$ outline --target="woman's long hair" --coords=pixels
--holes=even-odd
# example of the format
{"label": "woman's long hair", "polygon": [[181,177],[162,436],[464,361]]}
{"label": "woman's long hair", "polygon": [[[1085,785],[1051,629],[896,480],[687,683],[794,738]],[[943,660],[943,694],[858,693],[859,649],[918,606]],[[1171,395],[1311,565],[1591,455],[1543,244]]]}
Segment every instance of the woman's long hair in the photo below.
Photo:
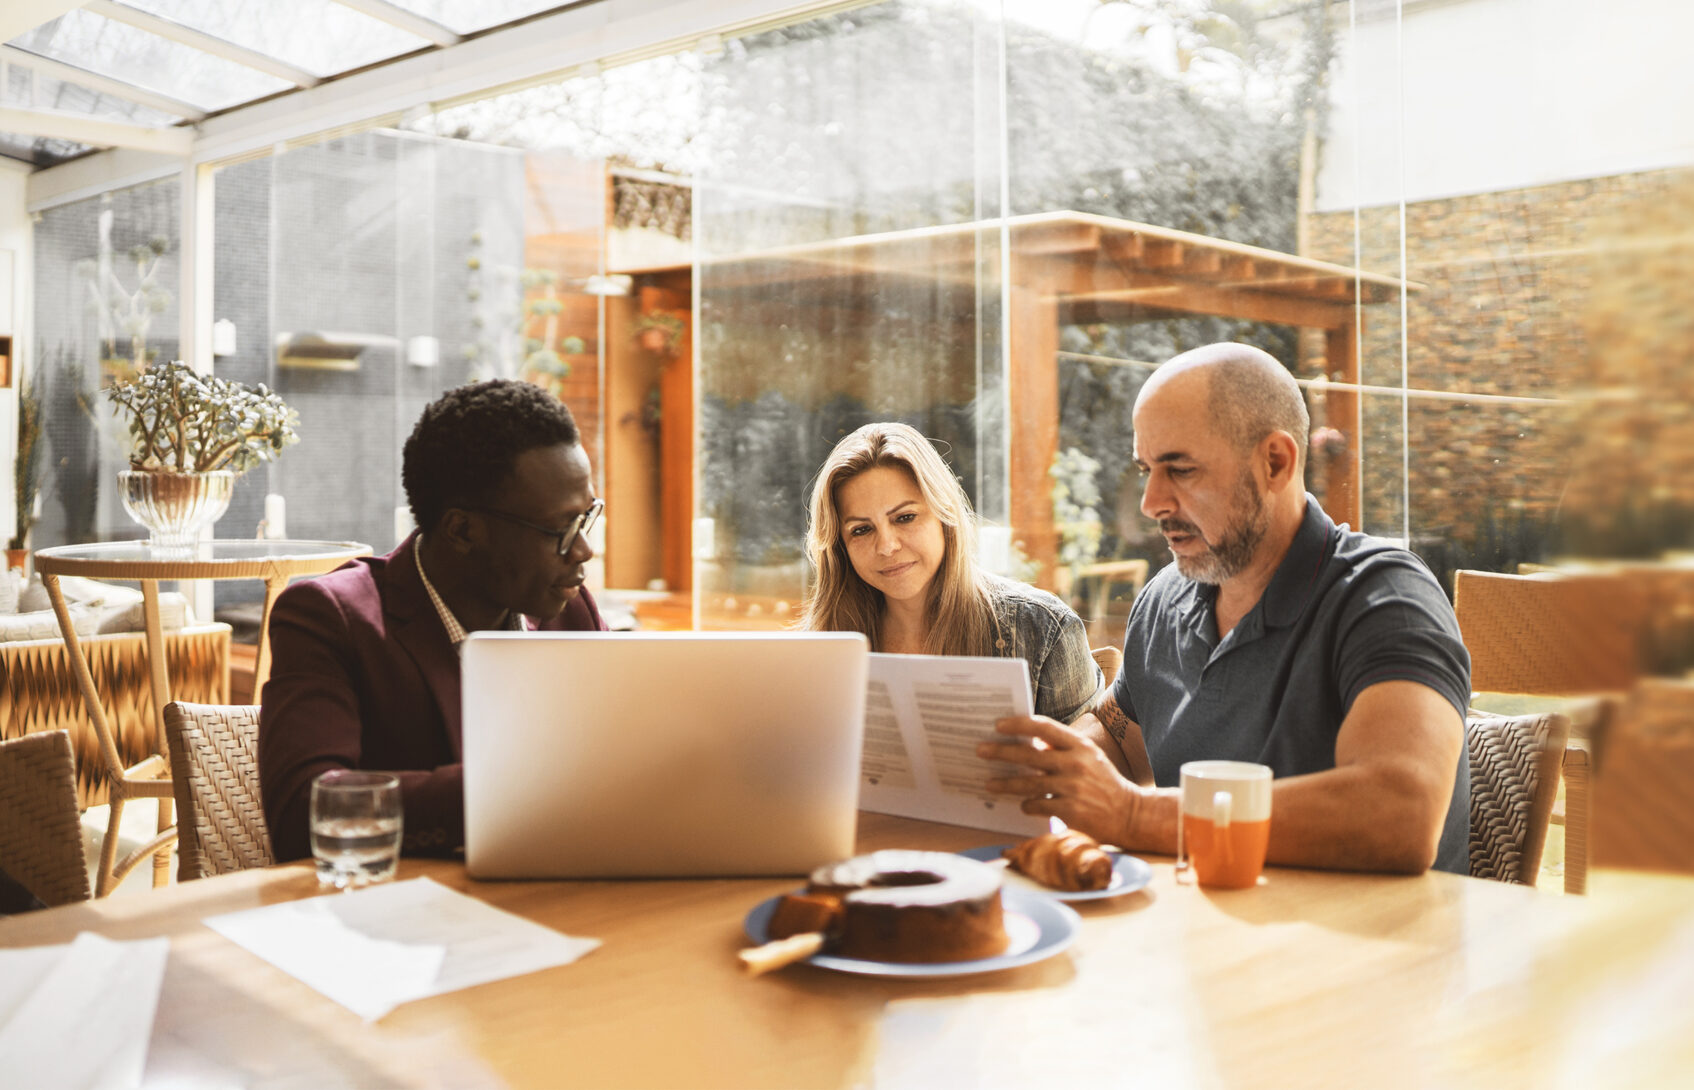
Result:
{"label": "woman's long hair", "polygon": [[872,423],[860,428],[837,443],[820,472],[812,495],[806,550],[817,580],[805,604],[799,627],[819,631],[859,631],[869,638],[872,650],[880,650],[884,595],[863,581],[852,566],[843,537],[837,494],[845,482],[874,467],[900,468],[911,477],[942,526],[943,557],[930,586],[924,653],[955,655],[994,655],[997,632],[986,578],[977,564],[975,517],[961,485],[927,439],[915,429],[901,423]]}

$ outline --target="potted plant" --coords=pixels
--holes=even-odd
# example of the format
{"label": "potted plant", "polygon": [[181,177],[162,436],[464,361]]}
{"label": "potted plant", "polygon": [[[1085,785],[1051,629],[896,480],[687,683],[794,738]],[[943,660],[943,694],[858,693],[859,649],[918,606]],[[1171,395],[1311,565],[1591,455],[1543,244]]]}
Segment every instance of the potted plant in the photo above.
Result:
{"label": "potted plant", "polygon": [[149,368],[135,380],[108,388],[108,398],[129,417],[128,429],[133,442],[129,470],[119,474],[123,502],[131,517],[148,528],[155,546],[184,547],[194,542],[200,527],[216,520],[228,506],[235,478],[262,462],[274,460],[284,448],[298,441],[298,414],[262,383],[255,388],[211,375],[201,375],[179,360]]}
{"label": "potted plant", "polygon": [[668,312],[657,311],[640,314],[633,327],[633,338],[640,347],[656,354],[668,357],[675,355],[682,335],[686,328],[684,320]]}

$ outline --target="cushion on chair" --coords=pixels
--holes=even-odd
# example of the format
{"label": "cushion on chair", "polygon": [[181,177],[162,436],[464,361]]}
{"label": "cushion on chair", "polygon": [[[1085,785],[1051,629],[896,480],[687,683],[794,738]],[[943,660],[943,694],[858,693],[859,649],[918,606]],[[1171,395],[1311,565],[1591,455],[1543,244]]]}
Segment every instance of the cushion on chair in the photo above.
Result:
{"label": "cushion on chair", "polygon": [[[100,634],[145,631],[144,603],[140,601],[107,607],[102,614],[98,629]],[[163,631],[176,631],[193,624],[193,618],[186,596],[178,592],[163,592],[158,595],[161,626]]]}
{"label": "cushion on chair", "polygon": [[[74,576],[64,576],[59,579],[61,593],[69,606],[83,605],[116,606],[141,601],[142,595],[138,589]],[[51,601],[39,574],[31,576],[29,583],[20,589],[17,602],[17,611],[24,612],[51,610]]]}
{"label": "cushion on chair", "polygon": [[[0,616],[0,642],[7,642],[62,638],[57,615],[50,609]],[[75,634],[82,640],[97,635],[101,620],[100,608],[98,603],[92,606],[67,604]]]}
{"label": "cushion on chair", "polygon": [[1465,736],[1471,771],[1470,832],[1470,875],[1532,885],[1538,872],[1548,824],[1558,784],[1559,767],[1570,725],[1564,716],[1551,713],[1511,717],[1495,716],[1473,710],[1467,717]]}
{"label": "cushion on chair", "polygon": [[0,573],[0,615],[8,615],[18,612],[18,599],[22,582],[22,573],[14,569],[7,569]]}

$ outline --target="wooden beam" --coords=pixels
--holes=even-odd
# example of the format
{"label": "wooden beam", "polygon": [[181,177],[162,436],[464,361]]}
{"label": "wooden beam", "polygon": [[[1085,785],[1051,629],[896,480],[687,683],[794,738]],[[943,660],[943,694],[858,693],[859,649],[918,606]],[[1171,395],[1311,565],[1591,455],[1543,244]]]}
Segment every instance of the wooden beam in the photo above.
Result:
{"label": "wooden beam", "polygon": [[1011,232],[1011,248],[1014,253],[1037,254],[1075,253],[1097,251],[1101,244],[1101,229],[1093,223],[1058,223],[1054,224],[1034,224],[1014,227]]}
{"label": "wooden beam", "polygon": [[1008,385],[1010,461],[1008,488],[1010,523],[1014,540],[1020,542],[1027,558],[1037,565],[1036,585],[1051,588],[1057,553],[1057,532],[1054,524],[1049,471],[1058,450],[1059,422],[1057,359],[1059,343],[1058,311],[1053,299],[1015,285],[1010,290],[1010,342],[1008,348]]}
{"label": "wooden beam", "polygon": [[1243,289],[1236,289],[1144,276],[1136,286],[1064,294],[1060,303],[1067,322],[1083,320],[1072,316],[1093,308],[1101,312],[1137,307],[1313,328],[1333,328],[1352,322],[1353,310],[1347,305]]}
{"label": "wooden beam", "polygon": [[[1326,394],[1326,424],[1340,430],[1348,440],[1346,450],[1331,459],[1328,467],[1324,503],[1326,511],[1336,523],[1346,522],[1355,530],[1362,531],[1362,450],[1364,442],[1361,399],[1357,390],[1350,387],[1329,388]],[[1332,382],[1356,385],[1360,382],[1360,362],[1357,349],[1357,329],[1351,323],[1325,331],[1326,372]]]}
{"label": "wooden beam", "polygon": [[1214,274],[1221,270],[1223,262],[1222,256],[1217,251],[1190,250],[1186,257],[1183,268],[1185,274],[1194,274],[1209,275]]}
{"label": "wooden beam", "polygon": [[1181,244],[1170,240],[1152,239],[1145,242],[1143,262],[1146,267],[1152,269],[1175,269],[1182,267],[1185,247]]}
{"label": "wooden beam", "polygon": [[695,395],[693,375],[690,274],[684,273],[665,278],[665,286],[640,289],[640,313],[668,313],[685,323],[672,355],[660,366],[660,445],[659,462],[661,557],[661,574],[673,592],[687,591],[692,587],[695,454]]}
{"label": "wooden beam", "polygon": [[1131,271],[1140,265],[1144,247],[1143,240],[1139,234],[1112,234],[1103,241],[1103,249],[1107,257],[1119,265],[1130,267],[1125,271]]}

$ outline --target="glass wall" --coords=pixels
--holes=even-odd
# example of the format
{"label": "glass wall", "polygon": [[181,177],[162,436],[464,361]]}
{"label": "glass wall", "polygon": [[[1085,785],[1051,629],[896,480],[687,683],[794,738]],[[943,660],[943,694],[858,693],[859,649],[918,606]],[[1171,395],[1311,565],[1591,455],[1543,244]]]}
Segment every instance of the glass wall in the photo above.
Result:
{"label": "glass wall", "polygon": [[33,547],[127,536],[130,523],[115,494],[116,473],[127,467],[128,435],[102,394],[105,387],[131,378],[152,361],[175,358],[179,341],[180,187],[175,178],[117,190],[43,211],[35,226],[36,364],[32,382],[42,398],[46,446],[41,465],[41,517],[32,534]]}
{"label": "glass wall", "polygon": [[[811,481],[835,440],[867,420],[903,419],[935,439],[981,512],[988,565],[1072,595],[1107,642],[1120,633],[1138,559],[1157,569],[1169,555],[1138,507],[1130,408],[1150,369],[1182,349],[1229,338],[1266,347],[1306,386],[1313,419],[1307,486],[1336,518],[1412,544],[1444,578],[1456,566],[1508,569],[1561,553],[1621,555],[1694,545],[1687,314],[1676,273],[1694,190],[1686,157],[1630,112],[1615,49],[1586,46],[1569,0],[1546,12],[1528,0],[1288,5],[1267,0],[886,0],[440,109],[389,128],[314,142],[217,172],[215,314],[239,330],[220,372],[276,386],[301,411],[303,443],[246,481],[219,534],[253,533],[269,491],[287,498],[288,534],[395,544],[399,448],[421,406],[446,387],[482,375],[521,375],[555,390],[580,418],[607,505],[600,579],[629,600],[668,599],[677,622],[740,627],[791,623],[806,589],[802,544]],[[159,285],[140,358],[174,349],[177,197],[171,181],[46,210],[37,235],[38,330],[52,398],[49,502],[37,544],[113,533],[110,439],[76,405],[137,351],[110,334],[152,260]],[[1623,15],[1588,20],[1594,35],[1665,10],[1653,0],[1627,0]],[[1618,118],[1585,144],[1560,117]],[[1670,79],[1639,92],[1681,102]]]}
{"label": "glass wall", "polygon": [[[1007,447],[999,217],[1003,211],[1002,111],[1004,22],[990,6],[889,3],[732,41],[704,70],[712,139],[694,187],[700,333],[698,409],[701,435],[694,544],[703,624],[736,624],[768,617],[791,620],[805,583],[802,547],[812,480],[836,441],[866,422],[898,419],[935,440],[988,525],[1007,526]],[[991,563],[1003,569],[1009,560],[1006,535],[990,533]]]}

